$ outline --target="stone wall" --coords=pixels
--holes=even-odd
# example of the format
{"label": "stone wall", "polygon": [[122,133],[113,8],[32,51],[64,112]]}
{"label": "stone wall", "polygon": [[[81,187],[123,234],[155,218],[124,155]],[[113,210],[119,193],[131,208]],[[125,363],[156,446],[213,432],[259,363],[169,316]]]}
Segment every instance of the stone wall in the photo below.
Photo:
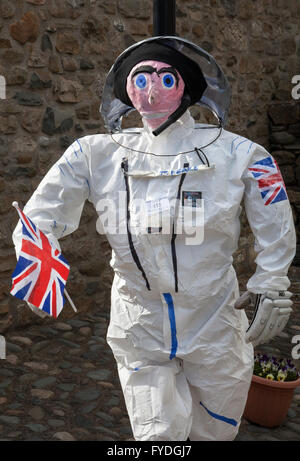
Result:
{"label": "stone wall", "polygon": [[[0,74],[6,78],[6,99],[0,100],[0,333],[11,326],[17,326],[36,319],[23,304],[9,295],[12,272],[15,266],[15,257],[11,234],[17,222],[17,214],[10,204],[15,199],[23,207],[44,175],[70,144],[78,137],[97,132],[106,132],[98,112],[105,75],[119,53],[134,42],[152,35],[152,1],[145,0],[0,0]],[[177,0],[177,33],[201,46],[214,55],[230,80],[233,93],[228,129],[269,147],[269,129],[267,107],[271,101],[289,101],[291,97],[291,77],[299,73],[300,39],[299,31],[300,17],[300,4],[299,0],[219,0]],[[91,305],[108,306],[112,274],[108,263],[110,251],[105,239],[97,235],[95,230],[96,216],[91,204],[86,204],[79,229],[61,240],[62,249],[72,268],[67,290],[80,310],[87,310]],[[252,237],[243,218],[241,249],[235,256],[238,271],[253,269]],[[212,120],[207,114],[194,109],[193,115],[202,121]],[[286,175],[299,174],[286,163]],[[69,305],[62,313],[61,317],[73,315]],[[126,123],[140,123],[134,115]]]}

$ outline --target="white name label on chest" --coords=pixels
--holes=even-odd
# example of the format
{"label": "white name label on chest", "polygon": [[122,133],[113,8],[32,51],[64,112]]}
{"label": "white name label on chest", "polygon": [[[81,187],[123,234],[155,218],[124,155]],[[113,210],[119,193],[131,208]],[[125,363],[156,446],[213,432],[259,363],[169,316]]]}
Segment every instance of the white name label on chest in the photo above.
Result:
{"label": "white name label on chest", "polygon": [[156,200],[154,200],[146,201],[146,210],[148,215],[152,215],[157,213],[161,213],[170,209],[170,203],[168,198],[160,198]]}

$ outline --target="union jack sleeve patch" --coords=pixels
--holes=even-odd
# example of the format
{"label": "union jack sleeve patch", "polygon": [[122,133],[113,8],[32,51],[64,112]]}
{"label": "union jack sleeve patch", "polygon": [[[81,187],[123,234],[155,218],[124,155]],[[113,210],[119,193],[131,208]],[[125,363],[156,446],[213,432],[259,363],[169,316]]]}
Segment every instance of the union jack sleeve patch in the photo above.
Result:
{"label": "union jack sleeve patch", "polygon": [[252,164],[249,170],[253,176],[257,180],[257,184],[261,194],[265,206],[279,202],[287,199],[287,194],[285,185],[279,168],[275,159],[269,156]]}

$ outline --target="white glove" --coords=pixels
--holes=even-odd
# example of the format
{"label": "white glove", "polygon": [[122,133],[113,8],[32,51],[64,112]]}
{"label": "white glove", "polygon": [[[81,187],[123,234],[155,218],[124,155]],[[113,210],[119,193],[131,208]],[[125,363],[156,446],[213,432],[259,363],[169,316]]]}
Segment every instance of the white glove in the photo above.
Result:
{"label": "white glove", "polygon": [[246,332],[246,342],[252,342],[254,347],[260,344],[268,342],[282,331],[287,324],[290,314],[292,311],[292,301],[290,300],[292,293],[288,291],[268,291],[262,294],[254,294],[247,291],[236,301],[235,306],[236,309],[242,309],[253,303],[255,308],[253,317]]}

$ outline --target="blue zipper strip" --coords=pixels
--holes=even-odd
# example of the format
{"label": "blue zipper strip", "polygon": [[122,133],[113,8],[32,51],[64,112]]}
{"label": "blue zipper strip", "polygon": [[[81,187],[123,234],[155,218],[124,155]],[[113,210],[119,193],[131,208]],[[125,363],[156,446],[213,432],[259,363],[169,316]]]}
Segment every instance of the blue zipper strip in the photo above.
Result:
{"label": "blue zipper strip", "polygon": [[232,425],[235,426],[238,424],[236,420],[214,413],[206,408],[203,404],[204,403],[200,402],[200,405],[206,410],[208,414],[214,418],[222,421]]}
{"label": "blue zipper strip", "polygon": [[176,324],[174,308],[174,305],[172,297],[170,293],[163,293],[164,298],[168,306],[168,311],[170,323],[171,331],[171,347],[170,360],[172,360],[176,355],[176,353],[178,345],[177,339]]}

